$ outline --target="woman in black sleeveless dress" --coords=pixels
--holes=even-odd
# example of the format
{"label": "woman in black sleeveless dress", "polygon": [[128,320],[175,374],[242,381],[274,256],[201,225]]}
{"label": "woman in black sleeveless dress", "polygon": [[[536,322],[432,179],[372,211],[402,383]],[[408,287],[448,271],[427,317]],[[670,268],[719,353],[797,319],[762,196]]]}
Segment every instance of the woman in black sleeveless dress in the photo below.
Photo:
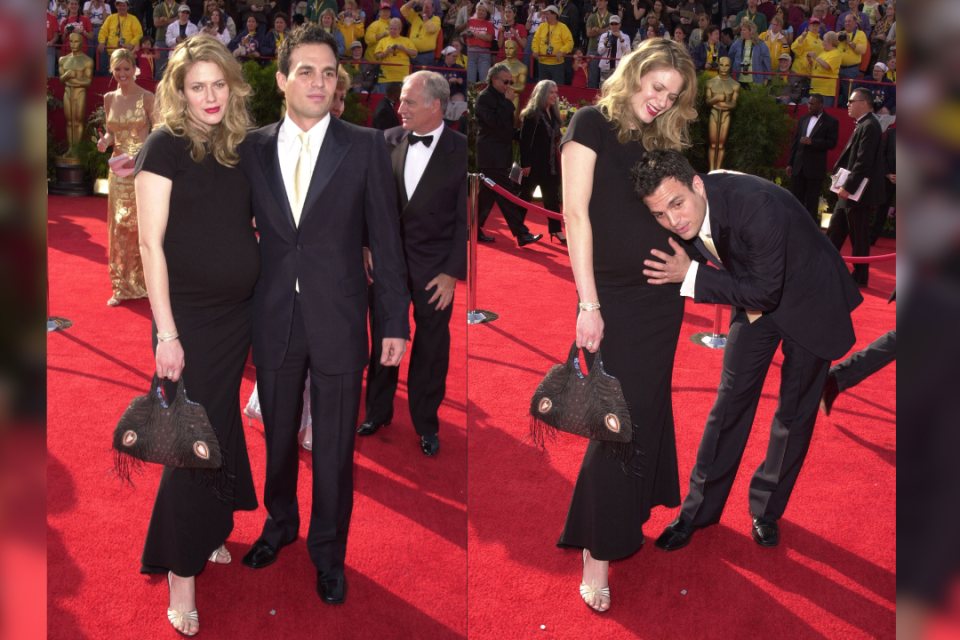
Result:
{"label": "woman in black sleeveless dress", "polygon": [[[163,126],[151,133],[137,158],[135,185],[138,199],[144,272],[154,318],[153,337],[158,375],[173,382],[182,376],[189,400],[202,404],[218,437],[227,470],[214,486],[190,469],[164,467],[142,555],[142,573],[167,573],[170,590],[169,622],[180,632],[192,636],[200,629],[195,606],[195,576],[203,570],[208,560],[223,565],[232,559],[223,544],[233,529],[233,511],[256,509],[257,503],[240,415],[239,390],[252,336],[252,294],[260,269],[259,251],[252,224],[250,187],[240,166],[237,148],[250,125],[243,98],[250,93],[235,59],[211,36],[196,36],[176,47],[157,92]],[[176,387],[165,382],[165,391]]]}
{"label": "woman in black sleeveless dress", "polygon": [[574,116],[561,143],[564,208],[570,258],[580,300],[576,344],[591,354],[603,344],[604,369],[619,380],[634,423],[634,456],[628,464],[621,463],[597,441],[589,442],[558,546],[583,549],[582,599],[597,612],[609,610],[610,594],[607,579],[609,561],[624,558],[636,552],[644,542],[642,528],[653,506],[680,506],[680,493],[671,397],[672,368],[684,311],[678,285],[649,285],[645,279],[643,262],[654,248],[673,254],[668,242],[669,233],[661,227],[634,193],[630,172],[650,148],[680,148],[686,141],[687,122],[696,116],[694,105],[697,85],[693,61],[679,44],[663,39],[651,39],[626,56],[604,85],[597,106],[580,109]]}

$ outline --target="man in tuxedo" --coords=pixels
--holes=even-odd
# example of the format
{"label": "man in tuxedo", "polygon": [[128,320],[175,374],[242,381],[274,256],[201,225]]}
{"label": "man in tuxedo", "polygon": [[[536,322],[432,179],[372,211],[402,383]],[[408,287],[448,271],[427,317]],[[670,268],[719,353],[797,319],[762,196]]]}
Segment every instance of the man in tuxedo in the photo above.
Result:
{"label": "man in tuxedo", "polygon": [[396,104],[400,95],[402,84],[397,82],[387,84],[386,93],[375,108],[371,123],[374,128],[383,131],[400,126],[400,120],[396,112]]}
{"label": "man in tuxedo", "polygon": [[772,423],[766,458],[753,475],[749,491],[753,539],[762,546],[777,546],[779,539],[778,519],[783,515],[809,446],[831,360],[841,357],[856,342],[850,313],[863,299],[848,275],[843,260],[790,192],[758,177],[724,171],[698,176],[677,150],[650,152],[634,169],[635,190],[662,226],[682,237],[685,247],[670,239],[675,255],[653,250],[656,260],[646,260],[644,273],[652,284],[681,283],[681,295],[693,297],[694,301],[735,306],[725,347],[718,397],[705,425],[687,495],[678,516],[654,543],[667,551],[685,547],[695,530],[719,522],[750,433],[766,375],[776,351],[783,343],[779,404]]}
{"label": "man in tuxedo", "polygon": [[273,564],[281,548],[297,539],[300,521],[297,497],[298,443],[305,379],[309,370],[313,433],[312,464],[313,479],[312,502],[307,548],[317,571],[317,590],[323,602],[336,605],[345,601],[347,587],[344,571],[347,538],[353,503],[353,455],[364,368],[368,359],[367,330],[367,279],[362,252],[365,228],[380,270],[374,288],[382,329],[382,365],[398,367],[409,332],[407,308],[409,303],[394,189],[384,188],[390,182],[390,161],[381,132],[355,126],[329,115],[338,78],[337,41],[317,25],[305,25],[287,35],[279,49],[277,83],[288,99],[285,119],[252,132],[241,147],[241,164],[252,186],[254,214],[260,237],[261,273],[254,293],[253,348],[264,427],[267,457],[264,502],[268,515],[261,534],[242,562],[255,570]]}
{"label": "man in tuxedo", "polygon": [[[414,427],[421,440],[421,451],[428,456],[435,456],[440,448],[438,411],[445,395],[445,382],[449,365],[450,337],[449,326],[456,281],[467,279],[467,221],[467,142],[465,136],[446,127],[443,120],[450,94],[449,82],[441,75],[430,71],[419,71],[407,77],[403,84],[399,111],[404,125],[387,131],[384,136],[391,156],[400,212],[401,233],[416,327],[410,358],[408,380],[408,404]],[[370,313],[373,346],[367,376],[366,417],[357,434],[368,437],[391,421],[399,374],[398,367],[382,366],[379,342],[383,327],[376,313]],[[377,281],[379,261],[375,253],[369,254],[372,280]],[[377,301],[372,299],[372,308],[376,311]]]}
{"label": "man in tuxedo", "polygon": [[[881,145],[882,139],[882,127],[873,112],[872,93],[866,88],[858,88],[852,93],[847,106],[849,115],[856,121],[856,126],[834,168],[834,173],[843,168],[851,172],[838,194],[839,200],[831,218],[827,235],[839,252],[849,234],[852,246],[852,256],[868,256],[870,249],[869,226],[872,208],[885,203],[885,164]],[[867,287],[869,275],[869,264],[854,264],[853,277],[858,286]],[[864,179],[868,181],[859,199],[853,200],[849,197],[858,190]]]}
{"label": "man in tuxedo", "polygon": [[[499,63],[489,68],[487,86],[476,98],[475,112],[478,131],[476,148],[477,162],[480,172],[506,190],[517,196],[519,186],[508,177],[513,161],[513,147],[515,114],[512,73],[505,64]],[[477,234],[479,241],[493,242],[496,238],[484,234],[482,228],[496,201],[511,232],[521,247],[536,242],[542,238],[542,234],[532,235],[524,223],[526,210],[484,186],[479,193]]]}
{"label": "man in tuxedo", "polygon": [[818,94],[811,94],[809,98],[809,113],[801,118],[798,122],[792,143],[786,173],[791,179],[791,190],[794,195],[804,206],[818,225],[820,221],[818,206],[823,183],[827,173],[827,152],[837,146],[839,132],[839,121],[823,110],[823,98]]}

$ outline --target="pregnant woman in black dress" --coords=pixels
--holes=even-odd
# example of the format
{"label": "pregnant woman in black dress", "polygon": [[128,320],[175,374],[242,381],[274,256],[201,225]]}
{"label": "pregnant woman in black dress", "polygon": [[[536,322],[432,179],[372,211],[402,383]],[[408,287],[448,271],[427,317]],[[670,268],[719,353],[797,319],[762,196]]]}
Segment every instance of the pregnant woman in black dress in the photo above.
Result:
{"label": "pregnant woman in black dress", "polygon": [[605,82],[597,105],[577,111],[562,141],[564,214],[571,262],[580,301],[576,344],[592,354],[603,341],[604,370],[619,379],[633,419],[635,454],[628,464],[621,463],[597,441],[589,442],[558,546],[583,549],[583,575],[580,592],[586,604],[600,613],[610,608],[610,594],[607,579],[609,562],[634,554],[644,542],[642,528],[653,506],[679,507],[680,494],[671,395],[672,370],[684,309],[678,285],[650,285],[643,274],[644,262],[653,248],[673,254],[668,242],[669,233],[661,227],[633,192],[630,170],[652,148],[681,148],[687,141],[687,122],[695,117],[696,80],[694,64],[682,45],[660,38],[642,42],[638,49],[624,57],[612,76]]}
{"label": "pregnant woman in black dress", "polygon": [[251,342],[252,294],[260,269],[259,251],[251,221],[250,187],[240,166],[237,148],[250,125],[244,101],[250,91],[233,56],[213,37],[201,34],[181,44],[173,51],[157,95],[162,126],[150,134],[137,159],[135,184],[139,208],[140,240],[147,288],[154,317],[153,327],[157,374],[174,382],[182,376],[189,399],[204,406],[224,454],[226,472],[214,486],[189,469],[164,467],[144,547],[141,573],[167,573],[170,592],[168,619],[179,632],[192,636],[200,630],[195,604],[195,578],[209,561],[222,565],[232,560],[223,543],[232,531],[234,510],[255,510],[257,503],[241,420],[238,392]]}

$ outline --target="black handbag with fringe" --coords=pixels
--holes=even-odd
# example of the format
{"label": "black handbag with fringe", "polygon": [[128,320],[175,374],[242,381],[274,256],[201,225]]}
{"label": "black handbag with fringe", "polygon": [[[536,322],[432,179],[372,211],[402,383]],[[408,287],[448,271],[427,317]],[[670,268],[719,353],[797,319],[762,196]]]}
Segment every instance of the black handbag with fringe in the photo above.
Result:
{"label": "black handbag with fringe", "polygon": [[221,477],[224,473],[223,458],[218,439],[203,406],[187,399],[183,378],[179,379],[173,400],[168,403],[164,398],[160,378],[154,373],[150,391],[146,396],[137,396],[132,400],[117,424],[113,437],[115,472],[122,481],[130,482],[132,473],[142,469],[142,463],[154,463],[174,467],[195,469],[202,473],[204,481],[219,488]]}
{"label": "black handbag with fringe", "polygon": [[618,458],[627,460],[632,454],[633,427],[628,406],[622,392],[619,380],[604,372],[599,347],[596,353],[593,365],[585,377],[581,370],[578,349],[575,341],[565,363],[553,366],[538,386],[531,400],[530,413],[532,417],[531,438],[537,446],[543,446],[547,436],[555,437],[558,430],[591,439],[611,443]]}

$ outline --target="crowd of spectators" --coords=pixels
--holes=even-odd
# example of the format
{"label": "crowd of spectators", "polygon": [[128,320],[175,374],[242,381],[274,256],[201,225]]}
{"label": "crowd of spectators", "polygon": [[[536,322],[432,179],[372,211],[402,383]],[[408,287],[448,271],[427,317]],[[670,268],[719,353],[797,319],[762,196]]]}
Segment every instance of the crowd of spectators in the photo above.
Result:
{"label": "crowd of spectators", "polygon": [[880,111],[896,113],[896,0],[866,0],[853,8],[845,0],[719,0],[714,3],[691,0],[279,0],[158,0],[152,6],[149,0],[50,0],[47,15],[48,75],[57,76],[57,56],[69,51],[66,38],[74,31],[82,34],[87,53],[96,61],[97,74],[107,75],[107,57],[117,46],[132,49],[138,56],[141,73],[156,78],[162,75],[169,50],[185,39],[202,32],[218,38],[241,60],[255,59],[267,64],[291,29],[305,22],[316,22],[336,37],[345,69],[351,78],[351,90],[381,92],[420,67],[432,67],[449,79],[452,94],[465,95],[467,84],[485,80],[489,67],[504,59],[504,42],[515,41],[530,83],[545,78],[562,85],[598,88],[624,55],[648,38],[669,38],[685,44],[701,74],[716,75],[720,57],[730,57],[734,76],[745,87],[782,80],[781,103],[803,103],[811,92],[823,95],[827,106],[844,107],[851,91],[858,86],[870,87]]}

